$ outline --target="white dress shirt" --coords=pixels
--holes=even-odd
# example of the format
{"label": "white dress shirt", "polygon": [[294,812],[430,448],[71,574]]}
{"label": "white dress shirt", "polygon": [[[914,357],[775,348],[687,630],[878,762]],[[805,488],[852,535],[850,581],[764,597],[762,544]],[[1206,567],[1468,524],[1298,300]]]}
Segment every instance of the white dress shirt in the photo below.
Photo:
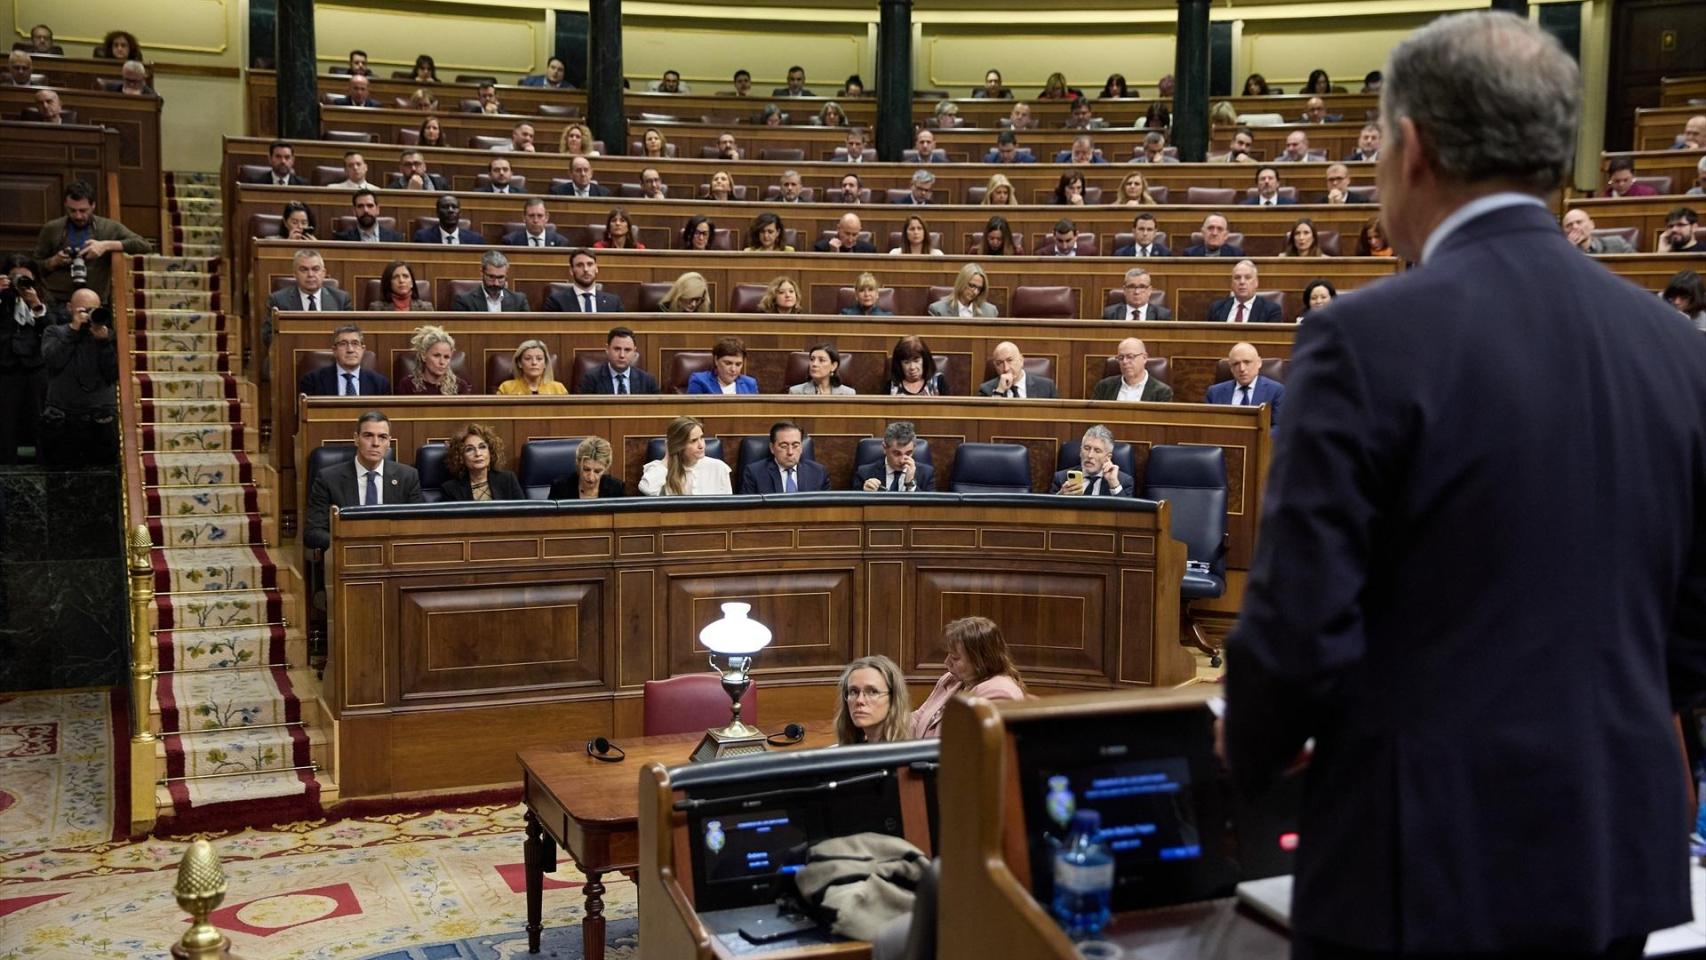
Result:
{"label": "white dress shirt", "polygon": [[1141,401],[1142,393],[1147,384],[1148,377],[1146,370],[1141,379],[1134,385],[1122,380],[1116,399],[1120,401]]}
{"label": "white dress shirt", "polygon": [[441,224],[439,228],[441,244],[456,245],[460,245],[459,233],[455,231],[445,231]]}
{"label": "white dress shirt", "polygon": [[[327,306],[325,298],[326,288],[322,287],[319,291],[310,292],[297,287],[301,301],[301,308],[306,311],[317,310],[326,310]],[[315,302],[311,303],[309,298],[314,298]]]}
{"label": "white dress shirt", "polygon": [[[1250,322],[1250,318],[1253,311],[1253,304],[1255,297],[1245,300],[1238,300],[1235,296],[1226,318],[1228,322]],[[1243,307],[1242,316],[1240,316],[1239,307]]]}
{"label": "white dress shirt", "polygon": [[[687,471],[685,495],[728,495],[732,493],[730,481],[731,468],[723,461],[706,455]],[[643,496],[654,496],[669,495],[666,490],[667,470],[664,460],[656,460],[645,464],[638,489]]]}
{"label": "white dress shirt", "polygon": [[372,472],[376,474],[375,481],[376,499],[370,502],[367,498],[367,475],[370,470],[357,459],[352,463],[356,474],[357,500],[358,504],[363,506],[372,505],[378,505],[384,502],[385,481],[384,472],[385,461],[381,460],[378,466],[372,468]]}

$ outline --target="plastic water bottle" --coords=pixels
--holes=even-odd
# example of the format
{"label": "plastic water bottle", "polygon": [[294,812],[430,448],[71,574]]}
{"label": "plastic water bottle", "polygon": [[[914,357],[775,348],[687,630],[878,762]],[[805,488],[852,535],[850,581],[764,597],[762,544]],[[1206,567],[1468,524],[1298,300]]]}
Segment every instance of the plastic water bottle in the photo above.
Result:
{"label": "plastic water bottle", "polygon": [[1069,937],[1076,941],[1096,937],[1109,920],[1115,866],[1112,856],[1098,840],[1100,816],[1096,810],[1078,810],[1074,815],[1067,838],[1056,854],[1053,869],[1053,890],[1052,913]]}

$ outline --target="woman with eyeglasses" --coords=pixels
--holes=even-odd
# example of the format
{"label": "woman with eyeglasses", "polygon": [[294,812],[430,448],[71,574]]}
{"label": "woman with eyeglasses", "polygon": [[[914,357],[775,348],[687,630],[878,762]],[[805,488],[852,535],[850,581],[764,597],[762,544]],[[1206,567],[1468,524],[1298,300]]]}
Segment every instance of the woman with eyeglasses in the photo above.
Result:
{"label": "woman with eyeglasses", "polygon": [[711,250],[714,241],[716,228],[713,221],[703,215],[695,215],[688,220],[683,229],[681,237],[681,248],[689,250]]}
{"label": "woman with eyeglasses", "polygon": [[860,657],[846,666],[839,680],[840,705],[835,720],[835,729],[838,745],[889,742],[909,738],[908,721],[910,702],[906,685],[898,665],[885,655]]}
{"label": "woman with eyeglasses", "polygon": [[659,312],[707,312],[708,296],[708,286],[703,276],[699,273],[691,271],[680,275],[660,301]]}
{"label": "woman with eyeglasses", "polygon": [[981,617],[964,617],[949,623],[944,629],[946,673],[940,678],[931,694],[909,717],[908,727],[911,738],[939,737],[942,715],[948,700],[963,693],[989,700],[1020,700],[1026,697],[1023,682],[999,626],[989,619]]}
{"label": "woman with eyeglasses", "polygon": [[499,467],[504,461],[504,446],[502,438],[489,426],[470,422],[448,440],[444,466],[450,475],[441,486],[442,497],[448,501],[527,500],[515,474]]}

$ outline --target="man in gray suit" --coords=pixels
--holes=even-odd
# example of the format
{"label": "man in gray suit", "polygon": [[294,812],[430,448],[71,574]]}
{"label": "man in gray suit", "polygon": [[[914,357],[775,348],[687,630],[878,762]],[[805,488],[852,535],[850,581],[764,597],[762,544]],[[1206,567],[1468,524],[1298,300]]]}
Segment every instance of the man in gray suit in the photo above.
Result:
{"label": "man in gray suit", "polygon": [[1093,388],[1091,400],[1170,402],[1175,398],[1170,386],[1149,375],[1146,368],[1148,357],[1144,343],[1136,338],[1126,338],[1118,344],[1116,355],[1120,374],[1100,379]]}
{"label": "man in gray suit", "polygon": [[296,252],[293,258],[295,282],[274,292],[268,300],[269,310],[262,323],[261,335],[264,344],[270,344],[272,337],[272,312],[277,311],[345,311],[353,309],[351,296],[345,291],[325,284],[326,270],[322,255],[315,249],[303,249]]}
{"label": "man in gray suit", "polygon": [[1152,281],[1148,271],[1140,267],[1133,267],[1126,272],[1123,285],[1124,302],[1107,307],[1101,318],[1105,320],[1136,321],[1163,321],[1173,319],[1170,311],[1162,305],[1149,303],[1153,293]]}
{"label": "man in gray suit", "polygon": [[1595,223],[1585,210],[1578,208],[1571,208],[1563,217],[1561,223],[1564,233],[1571,243],[1588,254],[1629,253],[1636,252],[1626,239],[1616,236],[1595,236]]}
{"label": "man in gray suit", "polygon": [[931,303],[926,311],[932,316],[958,318],[993,318],[998,316],[998,309],[986,300],[989,281],[987,275],[977,263],[969,263],[962,267],[956,278],[951,294]]}
{"label": "man in gray suit", "polygon": [[529,312],[531,307],[525,295],[508,289],[509,260],[498,250],[488,250],[481,256],[482,285],[459,295],[452,301],[452,309],[458,311],[487,312]]}
{"label": "man in gray suit", "polygon": [[998,376],[981,384],[978,389],[979,396],[1013,398],[1057,398],[1056,382],[1046,377],[1027,375],[1024,366],[1024,358],[1015,343],[1004,341],[994,347],[990,358]]}
{"label": "man in gray suit", "polygon": [[355,436],[356,455],[353,462],[336,464],[318,473],[311,482],[303,543],[309,547],[326,549],[330,544],[330,508],[423,502],[418,473],[413,467],[385,459],[391,443],[388,418],[380,411],[368,411],[358,418]]}

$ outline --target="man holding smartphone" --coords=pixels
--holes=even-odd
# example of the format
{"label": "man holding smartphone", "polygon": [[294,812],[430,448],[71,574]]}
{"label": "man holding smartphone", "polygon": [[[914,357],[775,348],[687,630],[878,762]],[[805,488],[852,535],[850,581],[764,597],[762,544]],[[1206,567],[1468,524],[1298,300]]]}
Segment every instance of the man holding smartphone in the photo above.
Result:
{"label": "man holding smartphone", "polygon": [[94,215],[95,195],[93,189],[83,180],[74,180],[63,190],[65,216],[46,222],[39,232],[34,256],[42,271],[42,281],[57,302],[65,303],[76,289],[86,287],[92,289],[100,302],[111,301],[111,276],[110,255],[119,252],[129,255],[153,253],[152,244],[117,221]]}
{"label": "man holding smartphone", "polygon": [[40,422],[39,439],[41,461],[49,466],[107,466],[117,462],[117,405],[118,357],[111,313],[91,288],[73,291],[68,304],[69,323],[50,326],[43,332],[42,353],[49,380],[45,405]]}
{"label": "man holding smartphone", "polygon": [[1096,425],[1087,429],[1080,442],[1080,468],[1058,471],[1052,478],[1050,492],[1070,496],[1134,496],[1133,478],[1119,469],[1113,458],[1115,442],[1111,432],[1104,425]]}

